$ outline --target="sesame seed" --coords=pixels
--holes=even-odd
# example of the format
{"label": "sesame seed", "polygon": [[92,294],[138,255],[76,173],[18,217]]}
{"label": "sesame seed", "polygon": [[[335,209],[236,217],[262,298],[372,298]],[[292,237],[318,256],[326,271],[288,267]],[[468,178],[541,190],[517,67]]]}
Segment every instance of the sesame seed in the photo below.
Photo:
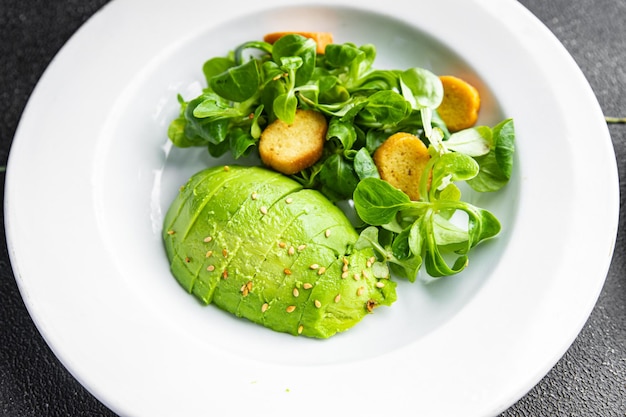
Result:
{"label": "sesame seed", "polygon": [[365,288],[363,287],[359,287],[357,290],[357,296],[361,296],[365,290]]}
{"label": "sesame seed", "polygon": [[269,307],[269,304],[268,303],[264,303],[261,308],[261,310],[263,313],[266,312]]}
{"label": "sesame seed", "polygon": [[347,266],[348,266],[349,262],[349,261],[345,256],[342,260],[344,265]]}
{"label": "sesame seed", "polygon": [[207,267],[207,271],[211,272],[215,270],[215,266],[214,265],[210,265]]}
{"label": "sesame seed", "polygon": [[213,238],[210,236],[205,237],[203,240],[206,244],[207,243],[211,242]]}
{"label": "sesame seed", "polygon": [[375,284],[377,288],[383,288],[385,285],[385,283],[380,281]]}
{"label": "sesame seed", "polygon": [[298,251],[302,251],[307,247],[305,246],[307,245],[303,244],[299,246],[298,247]]}
{"label": "sesame seed", "polygon": [[249,281],[241,287],[241,291],[244,297],[245,297],[251,292],[252,288],[252,281]]}
{"label": "sesame seed", "polygon": [[335,298],[334,297],[334,302],[337,303],[341,300],[341,294],[337,294]]}
{"label": "sesame seed", "polygon": [[293,246],[288,249],[288,253],[289,255],[293,255],[295,253],[295,249]]}
{"label": "sesame seed", "polygon": [[328,228],[325,232],[325,236],[326,238],[330,237],[331,233],[331,230],[329,229]]}
{"label": "sesame seed", "polygon": [[291,204],[293,202],[293,198],[290,197],[285,200],[285,201],[287,204]]}
{"label": "sesame seed", "polygon": [[294,297],[298,297],[299,295],[299,290],[296,288],[294,288],[292,292],[292,293]]}
{"label": "sesame seed", "polygon": [[289,268],[285,268],[284,271],[285,274],[287,275],[291,275],[292,273],[292,272]]}
{"label": "sesame seed", "polygon": [[303,325],[300,325],[297,330],[298,334],[302,334],[303,330]]}
{"label": "sesame seed", "polygon": [[353,276],[353,277],[355,281],[359,281],[361,277],[360,274],[356,273]]}
{"label": "sesame seed", "polygon": [[174,235],[176,232],[173,230],[168,230],[167,233],[169,235]]}
{"label": "sesame seed", "polygon": [[365,279],[369,279],[370,278],[369,273],[368,271],[364,270],[362,271],[362,275]]}
{"label": "sesame seed", "polygon": [[206,252],[205,257],[208,258],[212,256],[213,254],[213,252],[214,251],[210,250]]}
{"label": "sesame seed", "polygon": [[314,304],[316,308],[321,308],[321,304],[322,305],[320,301],[316,299],[315,301],[314,299]]}
{"label": "sesame seed", "polygon": [[310,289],[314,286],[310,283],[304,283],[303,286],[304,289]]}
{"label": "sesame seed", "polygon": [[325,273],[326,272],[326,268],[325,267],[321,267],[318,271],[318,273],[317,271],[318,275],[321,275]]}
{"label": "sesame seed", "polygon": [[376,258],[377,257],[373,256],[369,258],[369,262],[372,264],[374,264],[376,262]]}
{"label": "sesame seed", "polygon": [[229,253],[228,254],[228,250],[224,248],[222,251],[222,254],[224,258],[227,258]]}
{"label": "sesame seed", "polygon": [[366,305],[367,311],[371,313],[377,305],[377,302],[371,299],[367,301]]}
{"label": "sesame seed", "polygon": [[343,265],[342,270],[344,272],[348,272],[349,269],[348,265]]}
{"label": "sesame seed", "polygon": [[317,270],[319,267],[319,265],[317,264],[312,264],[308,267],[313,270]]}
{"label": "sesame seed", "polygon": [[268,210],[266,206],[262,206],[260,209],[260,212],[264,215],[266,215],[268,212]]}
{"label": "sesame seed", "polygon": [[278,243],[278,245],[280,248],[284,248],[286,247],[286,243],[281,241],[281,242]]}
{"label": "sesame seed", "polygon": [[222,278],[224,279],[228,279],[228,271],[226,270],[224,270],[222,274]]}
{"label": "sesame seed", "polygon": [[224,166],[224,171],[228,172],[229,170],[230,172],[230,167],[227,165]]}
{"label": "sesame seed", "polygon": [[258,197],[258,196],[257,192],[253,192],[251,195],[252,200],[256,200]]}
{"label": "sesame seed", "polygon": [[293,313],[291,312],[295,311],[296,307],[295,305],[291,305],[287,307],[286,310],[287,313]]}
{"label": "sesame seed", "polygon": [[186,263],[190,263],[191,261],[190,257],[185,257],[185,261]]}
{"label": "sesame seed", "polygon": [[349,275],[348,271],[344,271],[341,276],[342,279],[346,279]]}

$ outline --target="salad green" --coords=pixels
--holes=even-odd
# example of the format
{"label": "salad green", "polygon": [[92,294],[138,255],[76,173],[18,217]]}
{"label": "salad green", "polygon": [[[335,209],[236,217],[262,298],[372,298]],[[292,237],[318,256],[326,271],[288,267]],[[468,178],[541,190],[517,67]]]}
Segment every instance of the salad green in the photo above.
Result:
{"label": "salad green", "polygon": [[[398,275],[414,281],[423,263],[428,274],[435,277],[458,273],[468,265],[468,252],[479,243],[498,234],[502,226],[492,213],[463,201],[460,189],[455,183],[464,182],[476,192],[495,192],[505,186],[511,178],[515,148],[515,132],[513,119],[507,119],[493,127],[479,126],[451,133],[436,112],[444,93],[439,77],[427,69],[383,70],[374,68],[376,49],[373,45],[329,44],[323,54],[317,54],[314,40],[291,33],[271,44],[261,41],[245,42],[226,55],[209,59],[203,66],[206,86],[200,95],[187,101],[179,95],[180,115],[169,125],[168,136],[177,147],[203,146],[215,157],[229,152],[236,158],[243,158],[253,153],[264,128],[276,118],[290,124],[298,108],[317,110],[329,120],[323,157],[312,166],[291,176],[304,187],[320,190],[330,201],[353,199],[357,214],[362,219],[360,245],[369,245],[375,248],[381,258],[388,261]],[[420,201],[415,201],[380,178],[372,155],[384,140],[396,132],[407,132],[418,136],[428,146],[431,159],[420,181]]]}

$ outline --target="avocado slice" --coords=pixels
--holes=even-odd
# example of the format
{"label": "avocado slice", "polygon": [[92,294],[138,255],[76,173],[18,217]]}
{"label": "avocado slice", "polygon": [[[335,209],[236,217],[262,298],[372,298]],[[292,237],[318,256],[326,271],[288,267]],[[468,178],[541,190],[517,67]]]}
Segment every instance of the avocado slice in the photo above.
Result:
{"label": "avocado slice", "polygon": [[276,331],[319,338],[326,338],[352,327],[379,305],[391,305],[396,299],[395,283],[387,277],[375,277],[371,266],[376,259],[371,248],[355,250],[354,245],[359,236],[343,212],[317,191],[303,188],[300,183],[281,174],[261,167],[217,166],[195,173],[181,189],[169,208],[164,220],[163,239],[172,273],[181,286],[204,304],[213,304],[222,309]]}

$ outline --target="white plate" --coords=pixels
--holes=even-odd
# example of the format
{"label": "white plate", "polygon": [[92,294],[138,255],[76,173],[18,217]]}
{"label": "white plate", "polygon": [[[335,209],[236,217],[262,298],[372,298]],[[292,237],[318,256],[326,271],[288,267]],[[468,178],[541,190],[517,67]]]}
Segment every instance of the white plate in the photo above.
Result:
{"label": "white plate", "polygon": [[[603,116],[591,90],[576,64],[548,30],[514,0],[384,1],[316,1],[314,6],[298,6],[287,0],[212,2],[197,0],[114,0],[82,27],[56,57],[40,81],[24,113],[10,155],[5,202],[8,243],[16,278],[29,312],[51,348],[73,375],[106,405],[123,416],[256,415],[493,415],[510,406],[546,374],[578,334],[596,301],[610,262],[617,228],[618,184],[613,150]],[[160,240],[162,216],[179,185],[195,171],[213,162],[203,150],[172,149],[165,134],[168,123],[178,112],[176,94],[191,95],[200,87],[202,61],[272,30],[331,30],[338,42],[374,43],[378,50],[377,67],[423,66],[439,73],[459,74],[477,84],[484,98],[481,123],[492,124],[504,117],[514,117],[517,130],[517,162],[513,181],[504,192],[479,201],[499,215],[505,228],[498,239],[478,248],[467,272],[431,285],[399,283],[399,301],[391,308],[381,309],[348,332],[322,342],[278,334],[198,304],[171,277]]]}

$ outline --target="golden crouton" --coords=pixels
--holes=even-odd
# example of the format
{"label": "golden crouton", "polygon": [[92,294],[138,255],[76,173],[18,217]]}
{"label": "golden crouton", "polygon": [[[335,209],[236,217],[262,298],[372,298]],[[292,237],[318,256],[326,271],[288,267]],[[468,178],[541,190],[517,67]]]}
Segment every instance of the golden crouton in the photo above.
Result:
{"label": "golden crouton", "polygon": [[420,196],[419,189],[420,180],[423,172],[430,158],[427,147],[417,136],[408,133],[400,132],[389,137],[375,152],[373,156],[374,162],[377,167],[381,178],[408,195],[413,200],[419,200]]}
{"label": "golden crouton", "polygon": [[471,127],[476,123],[481,102],[477,89],[462,79],[453,76],[445,75],[439,77],[443,85],[444,93],[443,99],[437,110],[439,115],[448,127],[449,131],[454,132]]}
{"label": "golden crouton", "polygon": [[262,162],[277,171],[289,175],[294,174],[311,166],[321,158],[326,138],[327,126],[326,118],[318,111],[297,109],[293,124],[288,124],[279,119],[277,119],[266,127],[262,133],[259,142],[259,151]]}
{"label": "golden crouton", "polygon": [[288,34],[298,34],[307,38],[309,38],[315,41],[317,45],[316,52],[319,54],[324,54],[327,45],[333,43],[333,37],[332,33],[326,32],[301,32],[295,31],[293,32],[286,31],[282,32],[277,32],[269,33],[264,36],[264,41],[272,44],[282,37]]}

